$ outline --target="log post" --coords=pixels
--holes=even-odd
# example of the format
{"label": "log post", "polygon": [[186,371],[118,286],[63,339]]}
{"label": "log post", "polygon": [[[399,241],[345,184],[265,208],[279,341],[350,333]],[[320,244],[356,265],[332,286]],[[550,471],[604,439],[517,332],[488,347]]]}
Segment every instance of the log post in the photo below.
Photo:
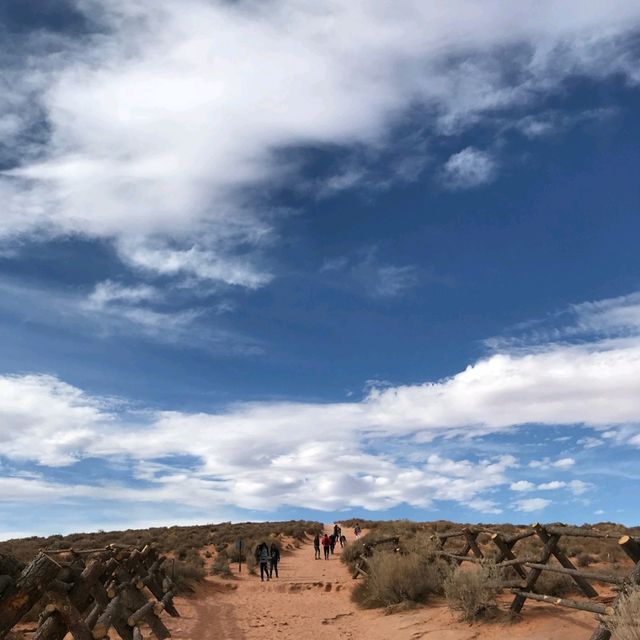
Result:
{"label": "log post", "polygon": [[599,582],[620,585],[624,584],[624,580],[611,574],[603,574],[599,573],[568,569],[563,567],[559,567],[528,562],[524,562],[525,566],[535,569],[567,575],[574,577],[581,577],[588,580],[594,580]]}
{"label": "log post", "polygon": [[74,640],[93,640],[92,635],[90,631],[77,608],[72,603],[68,597],[57,593],[49,593],[48,595],[51,605],[55,607],[56,613],[61,619],[70,632]]}
{"label": "log post", "polygon": [[[520,612],[525,602],[527,597],[524,592],[532,592],[536,582],[541,574],[541,569],[531,569],[527,577],[525,586],[523,591],[516,594],[514,599],[510,607],[510,611],[515,614]],[[546,564],[551,556],[557,545],[560,536],[553,534],[547,537],[542,553],[541,564]]]}
{"label": "log post", "polygon": [[39,553],[37,557],[24,569],[14,584],[7,587],[0,601],[0,639],[4,637],[11,629],[41,598],[50,582],[55,579],[61,567],[44,553]]}
{"label": "log post", "polygon": [[472,551],[476,557],[481,559],[485,557],[484,556],[477,543],[478,532],[470,530],[469,528],[464,528],[463,533],[470,551]]}
{"label": "log post", "polygon": [[[573,574],[571,577],[585,595],[590,598],[598,597],[598,592],[583,578]],[[556,543],[552,551],[553,555],[564,568],[575,570],[577,569],[573,564],[559,548]],[[544,543],[553,536],[561,537],[559,533],[549,535],[541,525],[538,524],[533,526],[537,534]]]}
{"label": "log post", "polygon": [[[498,548],[500,552],[496,560],[496,564],[500,563],[504,560],[515,560],[516,558],[512,550],[516,541],[508,542],[502,537],[500,533],[495,533],[491,535],[491,539]],[[520,577],[526,580],[527,576],[526,572],[520,564],[514,564],[513,567]]]}
{"label": "log post", "polygon": [[640,543],[635,539],[627,535],[623,535],[623,536],[619,538],[618,543],[619,545],[631,560],[635,563],[640,562]]}

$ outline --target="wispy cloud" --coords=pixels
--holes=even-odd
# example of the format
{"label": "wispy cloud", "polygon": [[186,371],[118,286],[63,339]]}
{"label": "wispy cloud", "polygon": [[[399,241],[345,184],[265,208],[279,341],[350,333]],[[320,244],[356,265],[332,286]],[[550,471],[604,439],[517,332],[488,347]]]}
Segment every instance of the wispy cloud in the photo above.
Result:
{"label": "wispy cloud", "polygon": [[497,164],[490,154],[472,147],[468,147],[449,157],[442,170],[441,180],[447,189],[454,190],[460,190],[474,188],[491,182],[496,178],[498,170]]}
{"label": "wispy cloud", "polygon": [[552,503],[552,501],[548,499],[540,498],[530,498],[526,499],[520,500],[514,503],[515,510],[527,513],[531,512],[542,511]]}
{"label": "wispy cloud", "polygon": [[386,264],[380,261],[377,256],[378,252],[376,248],[369,248],[352,257],[342,256],[326,260],[321,268],[321,273],[330,275],[334,286],[345,287],[374,298],[394,298],[400,296],[421,283],[421,275],[418,269],[410,265],[398,265]]}

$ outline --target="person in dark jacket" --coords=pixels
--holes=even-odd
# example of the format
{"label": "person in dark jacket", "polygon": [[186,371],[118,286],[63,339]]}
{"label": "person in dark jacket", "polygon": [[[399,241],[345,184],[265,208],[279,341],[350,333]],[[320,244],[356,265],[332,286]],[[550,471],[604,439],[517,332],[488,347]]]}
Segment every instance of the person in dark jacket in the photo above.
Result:
{"label": "person in dark jacket", "polygon": [[256,559],[260,567],[260,571],[261,581],[264,581],[265,574],[268,581],[270,578],[269,569],[270,557],[269,548],[265,541],[258,546],[256,550]]}
{"label": "person in dark jacket", "polygon": [[278,578],[278,565],[280,557],[280,551],[278,547],[275,542],[271,544],[270,553],[270,562],[269,577],[272,578],[273,576],[273,572],[275,571],[276,578]]}
{"label": "person in dark jacket", "polygon": [[320,535],[316,534],[314,538],[314,549],[315,555],[314,559],[321,559],[320,548]]}
{"label": "person in dark jacket", "polygon": [[331,554],[334,554],[334,551],[337,540],[337,538],[335,534],[331,534],[329,537],[330,541],[330,548]]}

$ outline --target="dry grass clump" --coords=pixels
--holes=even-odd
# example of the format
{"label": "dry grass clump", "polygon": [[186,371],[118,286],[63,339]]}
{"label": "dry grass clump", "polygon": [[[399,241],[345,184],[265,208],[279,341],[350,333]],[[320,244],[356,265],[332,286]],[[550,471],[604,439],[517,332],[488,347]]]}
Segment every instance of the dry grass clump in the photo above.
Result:
{"label": "dry grass clump", "polygon": [[534,589],[536,593],[548,595],[556,597],[563,597],[568,595],[577,593],[577,588],[576,584],[570,576],[566,575],[543,571],[535,584]]}
{"label": "dry grass clump", "polygon": [[233,574],[230,567],[229,560],[224,552],[217,555],[212,564],[210,571],[211,575],[215,575],[227,578],[233,577]]}
{"label": "dry grass clump", "polygon": [[612,633],[612,640],[640,640],[640,588],[636,588],[624,596],[619,603],[613,616],[612,616],[608,626]]}
{"label": "dry grass clump", "polygon": [[422,603],[435,594],[441,594],[445,568],[439,563],[426,563],[418,554],[412,553],[404,555],[391,552],[382,552],[374,555],[369,561],[368,574],[357,586],[353,593],[353,599],[361,605],[368,608],[383,607],[389,607],[403,603]]}
{"label": "dry grass clump", "polygon": [[496,599],[502,589],[502,582],[498,571],[493,565],[487,564],[468,569],[458,567],[451,571],[444,581],[444,591],[448,605],[451,609],[460,613],[463,620],[468,622],[495,617],[497,610],[497,604]]}

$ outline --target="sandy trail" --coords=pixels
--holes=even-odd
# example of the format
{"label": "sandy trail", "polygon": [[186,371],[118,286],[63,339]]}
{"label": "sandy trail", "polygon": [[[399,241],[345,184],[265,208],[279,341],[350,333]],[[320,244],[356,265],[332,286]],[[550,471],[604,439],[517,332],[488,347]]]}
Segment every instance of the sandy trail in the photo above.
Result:
{"label": "sandy trail", "polygon": [[544,604],[528,603],[522,621],[516,624],[481,624],[473,625],[457,622],[442,602],[394,615],[386,615],[381,610],[367,611],[359,609],[351,602],[351,593],[354,583],[345,565],[340,561],[339,550],[328,561],[315,559],[311,541],[282,556],[279,568],[280,577],[264,583],[257,577],[243,573],[228,581],[209,577],[192,598],[179,598],[176,603],[183,617],[166,621],[175,640],[245,640],[262,639],[299,640],[306,637],[315,640],[343,639],[392,640],[481,640],[551,640],[557,638],[564,640],[586,640],[595,626],[594,615],[557,609]]}

